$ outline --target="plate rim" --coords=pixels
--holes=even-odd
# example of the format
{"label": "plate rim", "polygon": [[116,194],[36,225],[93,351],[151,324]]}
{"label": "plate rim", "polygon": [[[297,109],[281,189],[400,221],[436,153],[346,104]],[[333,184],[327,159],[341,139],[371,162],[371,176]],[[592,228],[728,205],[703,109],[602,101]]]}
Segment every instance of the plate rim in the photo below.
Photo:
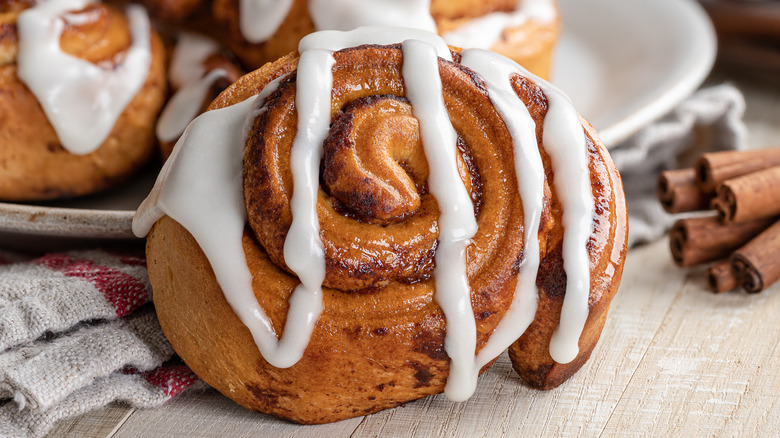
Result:
{"label": "plate rim", "polygon": [[621,119],[607,127],[598,130],[599,135],[604,143],[611,149],[638,132],[644,127],[665,115],[684,99],[689,96],[703,83],[715,64],[717,53],[717,37],[714,27],[705,10],[699,3],[693,0],[668,0],[664,3],[654,0],[651,4],[659,8],[671,6],[678,8],[675,12],[685,14],[683,20],[691,27],[696,27],[691,33],[699,37],[697,47],[692,52],[696,54],[696,58],[688,62],[689,68],[682,72],[678,80],[674,81],[672,86],[665,89],[647,103],[639,108],[624,115]]}
{"label": "plate rim", "polygon": [[137,238],[132,232],[132,220],[135,210],[106,210],[60,207],[52,207],[0,202],[0,211],[2,222],[0,226],[0,231],[32,235],[75,237],[109,239],[124,239]]}

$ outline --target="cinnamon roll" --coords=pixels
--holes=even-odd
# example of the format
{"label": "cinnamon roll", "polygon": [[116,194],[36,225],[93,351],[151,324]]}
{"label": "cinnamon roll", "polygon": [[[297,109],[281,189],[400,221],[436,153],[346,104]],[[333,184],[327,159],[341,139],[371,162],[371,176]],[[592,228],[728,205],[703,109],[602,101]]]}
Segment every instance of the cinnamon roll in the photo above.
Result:
{"label": "cinnamon roll", "polygon": [[165,96],[164,51],[158,36],[151,28],[148,17],[140,6],[129,6],[126,14],[112,7],[84,0],[52,0],[37,3],[24,0],[10,0],[0,4],[0,136],[0,200],[40,200],[82,195],[105,189],[123,180],[145,163],[153,151],[154,122]]}
{"label": "cinnamon roll", "polygon": [[560,21],[555,0],[413,0],[406,1],[358,0],[286,0],[264,3],[248,0],[213,0],[213,14],[223,31],[226,44],[251,68],[255,68],[295,50],[300,38],[316,30],[347,30],[366,25],[379,25],[417,28],[440,33],[450,45],[490,49],[513,59],[532,72],[544,78],[549,77],[553,49],[560,32]]}
{"label": "cinnamon roll", "polygon": [[575,373],[589,357],[601,333],[609,303],[618,288],[625,254],[626,210],[619,174],[593,128],[579,116],[561,92],[502,56],[480,49],[452,49],[434,34],[406,29],[364,28],[349,32],[319,32],[303,38],[299,51],[240,78],[189,126],[134,219],[134,232],[147,238],[148,267],[161,326],[183,360],[206,382],[247,408],[301,423],[323,423],[368,414],[442,391],[455,402],[469,398],[478,378],[508,346],[517,372],[534,388],[553,388]]}

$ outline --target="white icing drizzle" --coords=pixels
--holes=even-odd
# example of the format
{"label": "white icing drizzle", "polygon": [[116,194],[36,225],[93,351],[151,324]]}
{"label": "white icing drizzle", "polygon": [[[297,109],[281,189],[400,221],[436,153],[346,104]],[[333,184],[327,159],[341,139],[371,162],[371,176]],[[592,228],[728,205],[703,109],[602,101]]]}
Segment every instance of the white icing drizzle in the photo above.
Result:
{"label": "white icing drizzle", "polygon": [[98,20],[100,16],[100,12],[96,10],[92,10],[90,11],[81,11],[73,13],[66,13],[61,16],[69,25],[80,26],[92,23]]}
{"label": "white icing drizzle", "polygon": [[[242,153],[248,126],[263,109],[250,110],[248,101],[199,116],[186,130],[163,169],[151,194],[138,210],[133,224],[136,235],[146,235],[156,220],[166,213],[190,231],[206,254],[230,305],[250,330],[264,358],[275,367],[291,366],[302,356],[322,307],[322,283],[325,266],[316,208],[322,143],[329,129],[332,82],[333,51],[362,44],[387,44],[403,41],[403,74],[407,97],[420,124],[423,145],[430,166],[429,186],[440,207],[440,234],[434,274],[437,301],[446,316],[445,348],[452,361],[445,393],[455,401],[466,400],[474,391],[479,370],[516,340],[533,320],[537,305],[536,277],[539,264],[538,230],[543,203],[544,171],[536,142],[535,123],[511,87],[510,76],[514,71],[534,80],[548,97],[548,111],[544,124],[544,145],[553,162],[558,196],[563,205],[564,238],[563,257],[568,282],[560,325],[549,348],[555,360],[565,364],[578,355],[577,343],[588,314],[589,264],[587,249],[593,211],[584,132],[576,111],[561,92],[504,57],[480,50],[462,51],[462,62],[483,76],[491,100],[507,125],[513,141],[516,174],[524,212],[524,256],[512,305],[482,350],[476,355],[476,321],[472,310],[466,265],[466,247],[477,230],[472,201],[458,174],[456,162],[456,136],[444,105],[437,57],[451,56],[442,39],[424,32],[426,42],[417,40],[420,31],[361,28],[350,32],[322,32],[308,36],[300,43],[296,98],[298,129],[291,153],[294,192],[291,201],[293,220],[284,248],[285,261],[302,281],[292,296],[283,335],[280,340],[254,296],[241,240],[246,217],[241,184]],[[255,101],[261,104],[276,86],[265,88]]]}
{"label": "white icing drizzle", "polygon": [[[60,39],[65,25],[63,17],[67,12],[79,11],[90,4],[91,0],[48,0],[22,12],[18,18],[19,50],[17,61],[19,77],[37,98],[65,149],[76,154],[87,154],[97,149],[107,138],[121,113],[142,87],[149,72],[151,62],[149,17],[141,6],[131,5],[126,8],[133,42],[122,60],[115,66],[105,68],[64,53],[60,46]],[[77,14],[67,14],[70,21]]]}
{"label": "white icing drizzle", "polygon": [[317,30],[341,30],[346,31],[362,26],[400,26],[436,32],[436,24],[430,13],[430,0],[308,0],[309,12]]}
{"label": "white icing drizzle", "polygon": [[178,37],[174,51],[172,55],[168,76],[171,83],[174,88],[179,89],[198,81],[205,75],[206,71],[205,67],[203,63],[209,56],[219,51],[219,46],[215,41],[209,38],[198,34],[187,32],[181,32]]}
{"label": "white icing drizzle", "polygon": [[558,14],[553,0],[520,0],[513,12],[495,12],[474,18],[467,23],[452,31],[448,32],[442,36],[448,44],[459,47],[489,49],[494,46],[505,29],[515,27],[520,27],[528,21],[535,21],[541,23],[552,23]]}
{"label": "white icing drizzle", "polygon": [[301,40],[298,47],[300,54],[310,50],[323,49],[334,51],[363,44],[389,45],[398,43],[407,40],[417,40],[425,42],[433,46],[438,57],[452,61],[452,55],[447,45],[440,37],[433,33],[416,29],[378,26],[366,26],[347,31],[321,31],[308,35]]}
{"label": "white icing drizzle", "polygon": [[265,360],[279,368],[292,366],[302,357],[321,309],[321,299],[308,299],[295,292],[290,299],[290,306],[282,337],[278,337],[269,318],[257,302],[252,286],[252,276],[248,268],[242,244],[242,238],[246,217],[242,186],[243,149],[249,125],[264,109],[253,108],[253,101],[260,105],[278,84],[279,79],[265,88],[261,94],[229,107],[204,113],[198,117],[188,126],[162,170],[151,193],[138,209],[133,221],[133,231],[138,236],[145,236],[157,220],[166,214],[177,221],[193,235],[209,261],[228,303],[251,334]]}
{"label": "white icing drizzle", "polygon": [[472,200],[458,173],[457,164],[457,136],[449,118],[444,101],[436,51],[430,44],[416,40],[405,40],[402,46],[404,58],[402,70],[407,97],[412,106],[414,116],[418,119],[424,151],[430,168],[428,182],[430,191],[436,199],[440,210],[438,247],[436,252],[434,276],[436,286],[435,299],[444,312],[446,323],[445,348],[451,360],[450,373],[445,390],[446,396],[455,401],[466,401],[476,389],[476,376],[471,371],[476,345],[476,323],[471,303],[471,291],[466,273],[466,248],[477,230],[477,226]]}
{"label": "white icing drizzle", "polygon": [[218,52],[218,45],[211,39],[191,33],[181,33],[171,60],[169,75],[171,83],[177,90],[165,106],[158,120],[156,127],[156,135],[159,140],[168,142],[176,139],[181,135],[188,124],[198,115],[212,85],[227,74],[223,69],[215,69],[207,74],[203,62],[212,54]]}
{"label": "white icing drizzle", "polygon": [[562,245],[564,269],[567,277],[566,290],[559,325],[552,337],[550,345],[550,355],[557,363],[568,363],[575,359],[579,353],[578,342],[589,314],[590,262],[587,246],[591,235],[594,206],[585,135],[579,116],[569,98],[561,91],[549,83],[518,66],[522,74],[536,83],[547,97],[548,110],[543,123],[543,144],[550,157],[555,180],[556,193],[563,207],[562,224],[565,231]]}
{"label": "white icing drizzle", "polygon": [[168,142],[176,139],[182,134],[189,123],[197,116],[212,85],[218,80],[227,74],[223,69],[215,69],[209,73],[200,80],[182,87],[173,95],[164,108],[158,120],[156,127],[156,135],[159,140]]}
{"label": "white icing drizzle", "polygon": [[544,169],[539,152],[535,131],[536,125],[529,112],[512,88],[510,80],[511,75],[518,71],[516,63],[492,52],[479,49],[468,49],[461,52],[461,64],[480,74],[484,79],[492,102],[506,124],[513,141],[515,169],[519,192],[522,200],[524,215],[524,241],[523,258],[512,303],[509,309],[477,356],[473,371],[475,380],[482,367],[499,355],[523,334],[535,317],[538,301],[536,279],[540,261],[538,233],[543,205],[544,181]]}
{"label": "white icing drizzle", "polygon": [[245,39],[252,43],[262,43],[271,37],[281,25],[287,15],[292,5],[293,0],[240,0],[240,11],[239,24],[240,30]]}
{"label": "white icing drizzle", "polygon": [[335,62],[331,51],[319,49],[302,52],[297,69],[295,102],[298,116],[297,130],[291,149],[290,164],[293,180],[293,192],[290,202],[292,220],[284,245],[284,258],[287,265],[301,281],[290,298],[289,302],[312,307],[304,320],[297,320],[296,324],[307,326],[308,334],[306,344],[322,308],[322,283],[325,277],[325,255],[319,232],[319,220],[316,209],[319,187],[319,168],[322,157],[322,145],[328,134],[330,123],[332,76],[331,69]]}

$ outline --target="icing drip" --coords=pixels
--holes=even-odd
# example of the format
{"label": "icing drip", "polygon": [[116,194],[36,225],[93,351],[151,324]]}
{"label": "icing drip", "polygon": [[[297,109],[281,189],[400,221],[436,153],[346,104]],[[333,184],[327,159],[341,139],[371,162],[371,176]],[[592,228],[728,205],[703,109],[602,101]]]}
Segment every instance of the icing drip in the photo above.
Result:
{"label": "icing drip", "polygon": [[[60,40],[65,24],[63,16],[66,12],[81,10],[90,4],[91,0],[48,0],[22,12],[18,18],[19,50],[17,61],[19,77],[37,98],[65,149],[76,154],[88,154],[97,149],[109,135],[118,117],[144,84],[151,65],[149,17],[141,6],[131,5],[126,8],[132,39],[132,44],[121,61],[113,67],[105,68],[64,53],[60,47]],[[70,21],[78,14],[67,14]]]}
{"label": "icing drip", "polygon": [[587,245],[591,235],[593,214],[594,210],[585,135],[579,116],[568,97],[556,87],[524,70],[522,74],[533,80],[542,90],[548,100],[548,111],[543,124],[543,140],[545,149],[550,156],[555,177],[556,193],[563,207],[562,221],[564,230],[563,245],[563,263],[567,278],[566,290],[559,325],[552,337],[550,347],[550,355],[557,363],[568,363],[575,359],[579,352],[578,342],[589,313],[588,301],[590,288],[590,264]]}
{"label": "icing drip", "polygon": [[197,116],[212,85],[218,80],[226,75],[225,71],[221,69],[217,69],[210,72],[200,80],[190,84],[178,90],[171,98],[163,110],[158,120],[156,127],[156,134],[158,139],[162,141],[172,141],[179,137],[184,131],[188,124]]}
{"label": "icing drip", "polygon": [[72,13],[66,13],[61,16],[67,24],[77,26],[81,26],[92,23],[98,20],[101,14],[97,11],[93,10],[91,11],[83,11]]}
{"label": "icing drip", "polygon": [[204,76],[205,70],[202,62],[218,50],[217,44],[210,39],[189,33],[182,33],[177,44],[172,57],[169,76],[172,84],[177,90],[166,105],[161,114],[156,126],[156,134],[158,139],[162,141],[173,141],[181,135],[188,124],[197,116],[212,85],[227,74],[223,69],[215,69]]}
{"label": "icing drip", "polygon": [[271,37],[278,29],[289,12],[293,0],[240,0],[240,30],[245,39],[252,43],[262,43]]}
{"label": "icing drip", "polygon": [[383,26],[396,26],[402,23],[404,27],[426,30],[432,32],[436,32],[436,25],[430,13],[430,0],[309,0],[309,12],[317,30],[350,30],[362,26],[378,25]]}
{"label": "icing drip", "polygon": [[[138,209],[133,221],[133,232],[140,237],[145,236],[157,220],[166,214],[177,221],[193,235],[209,260],[228,302],[244,324],[248,327],[261,353],[268,362],[277,367],[289,367],[299,360],[307,345],[321,308],[321,283],[324,276],[324,261],[318,261],[322,250],[318,234],[312,227],[319,227],[313,204],[304,198],[317,194],[320,151],[309,150],[309,157],[304,151],[302,161],[308,161],[309,168],[293,178],[304,176],[310,185],[292,204],[303,198],[302,207],[293,206],[294,225],[288,234],[288,241],[303,242],[298,244],[285,244],[285,260],[291,269],[299,271],[306,279],[301,292],[292,295],[283,337],[279,340],[268,318],[257,302],[251,287],[251,280],[241,242],[246,216],[241,183],[243,149],[248,128],[243,125],[252,121],[262,112],[262,108],[250,112],[249,101],[200,115],[188,126],[162,170],[151,193]],[[302,55],[298,65],[296,105],[299,109],[299,131],[307,134],[295,140],[303,145],[300,149],[320,148],[330,122],[330,68],[333,61],[329,51],[364,43],[386,44],[398,41],[405,36],[419,36],[435,43],[440,56],[451,56],[446,44],[434,35],[420,31],[379,28],[375,33],[368,29],[357,29],[351,32],[326,32],[317,38],[303,38],[300,50]],[[277,86],[279,79],[264,89],[255,101],[262,102]],[[308,97],[319,96],[319,104],[307,103]],[[291,166],[294,170],[304,167],[296,162]],[[322,263],[322,272],[316,272],[318,263]],[[297,262],[302,256],[308,262]],[[302,230],[292,232],[297,225]],[[297,218],[304,218],[295,225]]]}
{"label": "icing drip", "polygon": [[499,40],[503,31],[508,28],[519,27],[529,21],[535,21],[541,23],[549,23],[555,20],[557,13],[553,0],[520,0],[513,12],[496,12],[472,19],[467,23],[441,36],[452,46],[490,49]]}
{"label": "icing drip", "polygon": [[157,220],[166,215],[177,221],[192,234],[208,259],[227,301],[242,322],[250,331],[262,355],[270,364],[282,368],[291,366],[299,360],[305,349],[321,306],[321,300],[303,299],[296,293],[291,298],[288,316],[282,338],[278,338],[271,322],[256,300],[242,244],[242,238],[246,217],[242,188],[242,172],[243,150],[248,126],[264,109],[253,108],[253,102],[260,104],[276,87],[278,80],[263,90],[261,94],[236,105],[202,114],[189,125],[162,170],[151,193],[138,209],[133,221],[133,231],[138,236],[145,236]]}
{"label": "icing drip", "polygon": [[519,70],[517,64],[508,59],[494,53],[478,49],[468,49],[461,52],[463,65],[479,73],[485,80],[491,101],[507,125],[513,141],[515,170],[524,212],[524,243],[523,258],[512,303],[509,310],[504,316],[485,345],[478,354],[474,366],[473,373],[475,380],[481,368],[499,355],[524,333],[535,317],[538,298],[536,279],[540,261],[538,233],[543,205],[544,179],[544,170],[535,134],[535,123],[525,105],[519,99],[512,88],[510,80],[511,75]]}
{"label": "icing drip", "polygon": [[436,265],[434,273],[436,288],[435,299],[444,312],[446,323],[445,349],[451,360],[450,373],[445,390],[446,395],[453,401],[466,401],[476,389],[476,377],[471,371],[476,344],[476,323],[471,304],[471,291],[466,273],[466,248],[477,230],[477,225],[471,198],[458,173],[456,160],[457,152],[457,136],[449,118],[443,99],[441,79],[438,73],[438,60],[435,49],[427,43],[415,40],[405,40],[402,46],[404,56],[402,72],[406,89],[406,95],[412,106],[414,116],[418,119],[425,154],[430,167],[428,184],[431,192],[437,200],[440,211],[439,223],[440,231],[435,260]]}
{"label": "icing drip", "polygon": [[[520,180],[522,173],[535,173],[541,163],[537,151],[527,150],[522,158],[517,153],[536,140],[529,138],[518,143],[518,135],[534,136],[533,125],[523,127],[524,132],[517,132],[518,127],[514,122],[526,120],[526,114],[510,114],[506,99],[512,100],[508,93],[518,100],[508,80],[511,73],[518,73],[533,80],[543,91],[548,100],[548,112],[543,123],[543,140],[545,149],[552,159],[553,171],[556,177],[556,192],[563,206],[563,225],[565,230],[563,244],[564,269],[567,275],[567,286],[559,326],[551,339],[550,354],[557,363],[568,363],[575,359],[579,352],[578,342],[589,313],[590,268],[587,245],[591,232],[593,205],[585,137],[579,116],[567,96],[547,82],[533,75],[513,61],[488,51],[473,49],[462,51],[462,63],[478,72],[485,78],[491,98],[507,124],[515,144],[515,165],[526,217],[524,261],[512,306],[480,353],[485,358],[477,361],[478,370],[502,351],[499,347],[506,342],[496,341],[496,348],[488,353],[490,344],[504,336],[507,341],[523,326],[522,334],[533,319],[533,313],[518,318],[514,315],[521,310],[519,302],[531,303],[531,296],[518,297],[518,292],[526,293],[536,289],[535,281],[538,264],[538,237],[535,233],[539,225],[538,219],[533,223],[528,222],[529,215],[527,199],[535,200],[543,188],[539,185],[536,192],[527,193],[523,187],[533,183]],[[504,328],[504,321],[523,321],[513,328]],[[536,307],[536,295],[533,299],[534,314]],[[521,291],[522,282],[528,289]],[[534,274],[525,276],[525,270]],[[520,110],[516,103],[512,109]]]}
{"label": "icing drip", "polygon": [[219,51],[219,47],[217,43],[211,39],[200,35],[188,32],[182,32],[179,36],[172,56],[169,71],[169,78],[173,87],[177,89],[183,88],[187,85],[198,81],[203,77],[206,72],[203,62],[211,55]]}
{"label": "icing drip", "polygon": [[[534,121],[510,85],[511,74],[517,73],[533,79],[548,97],[548,113],[544,122],[544,146],[552,158],[559,198],[563,205],[564,237],[563,258],[568,282],[562,317],[550,347],[554,360],[564,363],[576,358],[578,340],[588,314],[589,262],[587,247],[592,217],[592,196],[584,133],[579,117],[564,94],[501,56],[480,50],[462,51],[462,62],[483,76],[491,100],[506,123],[513,141],[516,174],[524,212],[524,256],[512,305],[480,353],[476,355],[476,326],[466,268],[466,249],[477,228],[471,199],[459,176],[456,163],[456,136],[444,105],[437,56],[448,59],[451,55],[444,41],[432,34],[408,29],[362,28],[349,32],[321,32],[307,36],[300,42],[296,97],[298,128],[291,152],[294,194],[291,203],[293,222],[285,242],[284,255],[286,263],[302,280],[291,298],[287,321],[281,341],[255,298],[241,242],[246,215],[241,189],[241,162],[247,127],[264,109],[250,110],[250,99],[240,104],[203,114],[189,125],[162,171],[153,190],[134,217],[134,233],[145,236],[156,220],[166,213],[191,232],[210,261],[228,302],[251,332],[264,358],[275,367],[290,367],[302,356],[322,307],[322,281],[326,272],[316,209],[322,141],[329,132],[333,57],[331,51],[363,44],[389,44],[403,41],[403,74],[407,97],[419,122],[425,152],[430,168],[429,187],[440,208],[440,234],[435,267],[436,299],[446,316],[445,348],[452,362],[445,392],[452,400],[466,400],[474,391],[479,370],[521,336],[535,316],[538,295],[535,284],[539,262],[538,231],[543,203],[544,170],[536,141]],[[265,88],[255,101],[262,104],[276,84]]]}
{"label": "icing drip", "polygon": [[[320,49],[302,52],[297,71],[296,105],[298,116],[297,132],[291,150],[290,163],[293,179],[293,192],[290,203],[292,220],[284,245],[285,262],[301,281],[290,298],[291,305],[310,306],[305,318],[293,321],[298,325],[306,325],[307,334],[304,347],[322,310],[322,283],[325,277],[325,254],[319,234],[320,227],[316,209],[319,187],[319,168],[322,155],[322,145],[328,133],[330,122],[332,75],[331,69],[335,61],[330,51]],[[296,315],[290,314],[288,321]],[[293,365],[297,359],[287,366]],[[303,313],[296,316],[303,317]]]}

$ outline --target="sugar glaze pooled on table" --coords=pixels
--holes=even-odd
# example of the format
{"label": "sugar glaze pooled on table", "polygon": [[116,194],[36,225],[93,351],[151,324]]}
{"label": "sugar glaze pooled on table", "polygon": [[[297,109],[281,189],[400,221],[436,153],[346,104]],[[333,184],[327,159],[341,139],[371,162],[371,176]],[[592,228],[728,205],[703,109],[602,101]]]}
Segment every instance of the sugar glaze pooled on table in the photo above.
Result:
{"label": "sugar glaze pooled on table", "polygon": [[292,294],[282,337],[278,337],[267,315],[256,301],[241,241],[247,214],[243,200],[241,175],[244,143],[252,122],[264,109],[265,100],[284,76],[271,83],[259,95],[232,106],[207,112],[190,124],[166,163],[151,193],[137,211],[133,224],[135,235],[145,236],[157,220],[166,214],[189,230],[209,260],[228,303],[250,331],[263,357],[274,367],[291,367],[301,358],[322,309],[322,284],[325,262],[316,210],[322,142],[327,134],[330,121],[333,51],[365,44],[402,44],[404,60],[403,77],[415,117],[419,120],[424,150],[431,167],[428,185],[440,206],[440,233],[435,266],[436,301],[443,310],[446,323],[445,349],[452,362],[444,393],[456,402],[468,399],[474,391],[479,370],[519,338],[533,320],[539,296],[535,283],[539,260],[537,231],[542,210],[544,175],[535,134],[535,126],[524,104],[511,88],[510,75],[516,73],[536,81],[547,97],[549,108],[544,124],[544,145],[553,162],[565,229],[562,255],[568,283],[560,323],[549,348],[554,361],[567,364],[577,356],[579,338],[587,318],[590,279],[587,243],[590,237],[593,206],[584,130],[577,112],[561,92],[504,57],[477,48],[461,52],[463,64],[479,73],[488,87],[490,97],[508,127],[514,143],[518,185],[523,200],[525,221],[525,253],[512,306],[481,351],[476,357],[476,332],[466,269],[465,251],[476,230],[473,204],[455,167],[456,139],[443,102],[437,59],[453,59],[445,41],[430,32],[369,27],[348,32],[324,31],[306,36],[299,45],[296,101],[298,124],[290,159],[293,172],[292,221],[285,243],[285,261],[302,282]]}

